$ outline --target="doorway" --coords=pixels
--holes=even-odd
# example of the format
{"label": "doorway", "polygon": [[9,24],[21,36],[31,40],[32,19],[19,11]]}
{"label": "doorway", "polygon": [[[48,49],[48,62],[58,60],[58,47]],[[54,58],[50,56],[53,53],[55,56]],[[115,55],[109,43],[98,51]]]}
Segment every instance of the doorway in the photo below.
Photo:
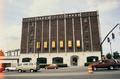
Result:
{"label": "doorway", "polygon": [[78,56],[71,56],[71,65],[74,66],[78,66]]}

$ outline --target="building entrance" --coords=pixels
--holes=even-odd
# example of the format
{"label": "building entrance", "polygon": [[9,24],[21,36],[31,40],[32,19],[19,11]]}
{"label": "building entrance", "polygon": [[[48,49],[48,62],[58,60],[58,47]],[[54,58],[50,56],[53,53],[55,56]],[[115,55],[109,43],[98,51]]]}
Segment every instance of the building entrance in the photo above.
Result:
{"label": "building entrance", "polygon": [[71,65],[74,66],[78,66],[78,56],[72,56],[71,59]]}

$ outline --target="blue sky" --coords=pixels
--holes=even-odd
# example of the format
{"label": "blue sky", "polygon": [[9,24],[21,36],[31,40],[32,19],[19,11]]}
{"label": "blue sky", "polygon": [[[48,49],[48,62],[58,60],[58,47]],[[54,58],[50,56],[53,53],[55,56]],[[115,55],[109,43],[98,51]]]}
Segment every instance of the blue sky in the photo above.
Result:
{"label": "blue sky", "polygon": [[[0,37],[0,48],[4,50],[5,51],[12,49],[20,48],[21,34],[22,22],[22,18],[26,17],[47,15],[51,15],[63,13],[80,12],[88,11],[92,11],[96,10],[99,12],[100,26],[101,39],[103,40],[103,39],[110,30],[118,23],[120,23],[120,0],[0,0],[0,6],[1,4],[0,11],[0,32],[1,30]],[[114,32],[116,36],[116,39],[114,40],[112,40],[112,47],[113,51],[120,51],[120,30],[118,27]],[[110,52],[109,43],[105,42],[103,45],[104,50],[103,48],[104,53],[106,53]]]}

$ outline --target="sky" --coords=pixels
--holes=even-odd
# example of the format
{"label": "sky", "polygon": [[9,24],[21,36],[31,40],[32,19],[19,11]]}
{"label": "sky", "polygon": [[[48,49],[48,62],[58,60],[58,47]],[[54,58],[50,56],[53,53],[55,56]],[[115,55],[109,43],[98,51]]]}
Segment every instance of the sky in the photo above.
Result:
{"label": "sky", "polygon": [[[100,33],[100,37],[101,41],[102,41],[109,31],[118,23],[120,23],[120,0],[0,0],[0,49],[2,49],[4,51],[20,48],[21,36],[22,22],[22,18],[29,17],[37,16],[50,15],[68,13],[82,12],[91,11],[96,11],[96,9],[99,13],[99,21]],[[109,36],[111,40],[112,52],[116,51],[120,52],[120,27],[118,27],[112,32],[115,33],[115,40],[111,39],[111,35]],[[110,45],[106,40],[105,43],[103,45],[103,53],[105,54],[110,52]]]}

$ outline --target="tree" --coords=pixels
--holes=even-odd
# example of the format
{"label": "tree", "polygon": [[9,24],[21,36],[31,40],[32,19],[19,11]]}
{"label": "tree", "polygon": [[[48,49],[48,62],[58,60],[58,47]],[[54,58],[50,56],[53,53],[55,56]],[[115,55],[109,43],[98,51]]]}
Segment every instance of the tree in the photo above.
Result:
{"label": "tree", "polygon": [[117,52],[119,51],[117,51],[113,53],[113,58],[115,59],[119,59],[120,57],[119,53]]}
{"label": "tree", "polygon": [[109,52],[106,56],[108,59],[112,59],[112,56]]}
{"label": "tree", "polygon": [[0,52],[0,56],[4,56],[4,53],[1,49]]}

